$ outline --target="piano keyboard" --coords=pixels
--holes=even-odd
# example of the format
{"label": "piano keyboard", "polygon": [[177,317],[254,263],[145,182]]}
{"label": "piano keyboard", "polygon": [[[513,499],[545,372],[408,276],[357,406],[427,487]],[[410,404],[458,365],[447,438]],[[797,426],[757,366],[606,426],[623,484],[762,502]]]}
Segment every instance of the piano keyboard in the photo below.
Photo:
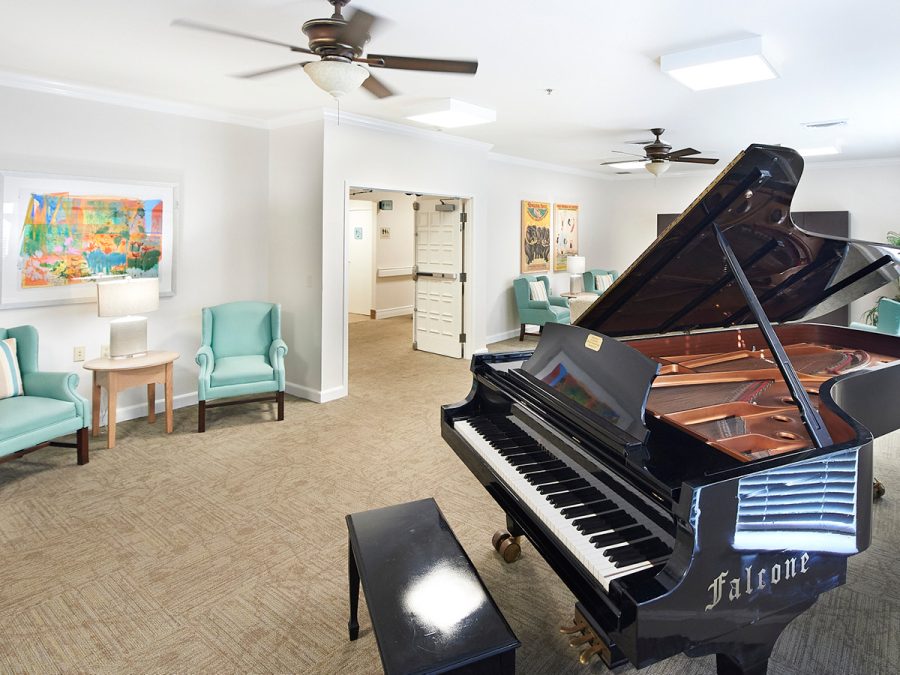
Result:
{"label": "piano keyboard", "polygon": [[454,429],[474,448],[495,474],[550,530],[580,563],[608,590],[611,580],[653,567],[665,561],[671,552],[667,535],[636,508],[574,461],[552,454],[526,430],[510,418],[502,416],[487,416],[456,420]]}

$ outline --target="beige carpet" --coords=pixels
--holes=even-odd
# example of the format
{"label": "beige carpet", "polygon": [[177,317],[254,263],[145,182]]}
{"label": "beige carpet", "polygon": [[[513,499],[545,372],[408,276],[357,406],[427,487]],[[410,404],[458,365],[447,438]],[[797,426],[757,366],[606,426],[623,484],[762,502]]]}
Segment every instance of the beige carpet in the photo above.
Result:
{"label": "beige carpet", "polygon": [[[526,543],[523,560],[507,567],[490,548],[490,535],[505,522],[501,511],[439,436],[439,406],[462,399],[472,384],[467,362],[411,351],[409,317],[352,324],[350,397],[322,406],[288,397],[285,422],[276,423],[267,404],[211,410],[206,435],[195,434],[196,408],[176,410],[175,434],[164,435],[161,418],[153,427],[141,419],[119,425],[117,447],[108,451],[102,438],[93,443],[90,465],[76,467],[74,451],[48,448],[0,466],[0,672],[187,672],[378,673],[381,666],[364,604],[361,608],[361,638],[353,644],[346,639],[346,513],[434,495],[522,643],[518,658],[519,673],[602,673],[602,665],[584,669],[556,628],[570,619],[573,600],[563,585]],[[831,675],[897,673],[900,669],[900,574],[895,558],[900,539],[897,499],[900,494],[900,449],[895,438],[881,447],[878,475],[888,483],[889,495],[876,509],[875,541],[871,550],[853,559],[847,585],[824,596],[814,608],[792,624],[779,643],[769,673]],[[640,672],[671,675],[715,672],[713,660],[678,657]]]}

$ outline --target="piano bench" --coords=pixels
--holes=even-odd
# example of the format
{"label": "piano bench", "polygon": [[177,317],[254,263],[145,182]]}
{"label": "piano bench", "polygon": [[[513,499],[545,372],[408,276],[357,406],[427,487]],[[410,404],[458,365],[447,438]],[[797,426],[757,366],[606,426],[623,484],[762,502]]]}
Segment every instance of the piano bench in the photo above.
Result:
{"label": "piano bench", "polygon": [[454,673],[472,675],[515,673],[515,651],[520,645],[443,516],[433,498],[347,515],[349,542],[348,560],[350,603],[349,638],[355,640],[360,632],[357,618],[360,581],[363,588],[384,671],[388,675],[436,673]]}

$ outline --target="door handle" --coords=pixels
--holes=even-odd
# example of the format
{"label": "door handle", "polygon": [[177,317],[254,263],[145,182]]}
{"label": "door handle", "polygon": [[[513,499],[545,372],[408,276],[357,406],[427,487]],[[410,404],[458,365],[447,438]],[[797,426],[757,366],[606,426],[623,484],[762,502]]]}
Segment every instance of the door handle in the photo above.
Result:
{"label": "door handle", "polygon": [[413,273],[414,280],[420,277],[430,277],[435,279],[456,280],[458,277],[458,273],[452,273],[430,272],[420,271],[416,269]]}

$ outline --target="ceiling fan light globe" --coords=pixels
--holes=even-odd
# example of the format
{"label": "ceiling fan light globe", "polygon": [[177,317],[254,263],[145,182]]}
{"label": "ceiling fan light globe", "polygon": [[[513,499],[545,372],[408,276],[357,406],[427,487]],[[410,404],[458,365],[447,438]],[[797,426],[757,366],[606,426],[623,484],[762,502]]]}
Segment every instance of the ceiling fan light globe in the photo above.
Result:
{"label": "ceiling fan light globe", "polygon": [[317,86],[334,97],[338,98],[351,91],[358,89],[369,76],[368,71],[359,65],[342,61],[322,60],[308,63],[304,65],[304,70],[313,82]]}
{"label": "ceiling fan light globe", "polygon": [[667,171],[670,167],[670,162],[663,160],[653,160],[645,165],[646,170],[655,176],[659,176]]}

